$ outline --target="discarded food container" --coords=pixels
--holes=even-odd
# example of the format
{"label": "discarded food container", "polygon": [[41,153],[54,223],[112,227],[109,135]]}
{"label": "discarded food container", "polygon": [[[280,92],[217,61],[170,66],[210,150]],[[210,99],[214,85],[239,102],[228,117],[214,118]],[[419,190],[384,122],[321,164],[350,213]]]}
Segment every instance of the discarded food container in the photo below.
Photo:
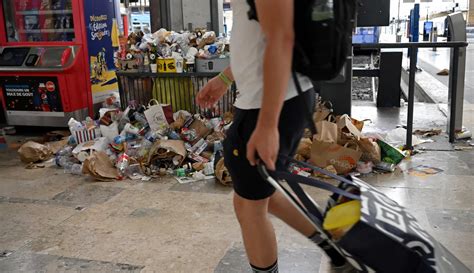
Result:
{"label": "discarded food container", "polygon": [[102,136],[100,128],[94,128],[89,130],[85,128],[81,129],[71,129],[71,135],[74,136],[76,143],[79,144],[93,140]]}

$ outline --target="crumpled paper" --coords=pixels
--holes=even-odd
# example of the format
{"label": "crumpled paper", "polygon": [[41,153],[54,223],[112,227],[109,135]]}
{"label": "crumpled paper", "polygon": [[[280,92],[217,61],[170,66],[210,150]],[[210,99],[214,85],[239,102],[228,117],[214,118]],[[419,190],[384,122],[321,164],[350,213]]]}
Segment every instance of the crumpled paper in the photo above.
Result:
{"label": "crumpled paper", "polygon": [[95,178],[96,180],[101,181],[111,181],[119,177],[119,173],[110,160],[108,156],[105,152],[101,151],[93,151],[89,157],[85,160],[83,166],[83,170],[82,170],[84,174],[88,174]]}
{"label": "crumpled paper", "polygon": [[29,141],[22,145],[18,151],[19,154],[22,162],[27,163],[33,163],[41,161],[44,161],[50,158],[53,154],[53,153],[50,148],[44,145],[31,141]]}

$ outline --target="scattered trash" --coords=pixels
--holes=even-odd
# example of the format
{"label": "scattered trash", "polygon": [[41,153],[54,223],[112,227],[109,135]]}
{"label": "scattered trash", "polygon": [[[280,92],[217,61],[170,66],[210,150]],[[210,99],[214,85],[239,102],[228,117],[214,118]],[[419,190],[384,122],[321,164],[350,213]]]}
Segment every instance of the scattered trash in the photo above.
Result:
{"label": "scattered trash", "polygon": [[442,133],[442,129],[431,129],[427,130],[415,130],[414,133],[416,135],[422,135],[420,136],[427,138],[425,137],[430,137],[440,135]]}
{"label": "scattered trash", "polygon": [[[181,183],[191,183],[216,177],[216,181],[227,186],[232,185],[232,179],[223,161],[223,144],[227,131],[232,124],[233,114],[229,112],[219,116],[193,114],[182,110],[173,112],[171,106],[153,100],[147,105],[141,105],[131,100],[123,112],[110,102],[99,110],[99,118],[95,120],[88,118],[82,122],[71,118],[68,123],[69,131],[51,131],[45,138],[45,145],[34,142],[25,143],[19,150],[20,156],[29,169],[44,168],[48,159],[67,173],[77,175],[87,174],[98,181],[112,181],[124,179],[130,179],[134,181],[144,181],[171,174]],[[318,133],[314,137],[308,130],[300,141],[295,159],[313,164],[335,174],[366,174],[379,171],[394,172],[396,165],[407,156],[392,143],[405,143],[406,129],[399,128],[389,133],[386,138],[379,134],[363,134],[364,123],[369,120],[357,120],[347,115],[333,116],[331,103],[318,101],[314,118]],[[291,172],[304,176],[328,177],[304,168],[294,167]],[[417,133],[429,136],[441,133],[433,130],[421,131]]]}
{"label": "scattered trash", "polygon": [[64,139],[62,140],[50,142],[46,142],[45,145],[46,146],[51,150],[53,154],[57,154],[62,148],[68,144],[68,139]]}
{"label": "scattered trash", "polygon": [[444,76],[448,76],[449,74],[449,69],[443,69],[437,73],[437,75]]}
{"label": "scattered trash", "polygon": [[381,153],[382,161],[388,163],[395,164],[395,165],[399,163],[405,158],[405,154],[403,152],[391,145],[381,140],[376,141],[379,145],[381,149]]}
{"label": "scattered trash", "polygon": [[25,169],[36,169],[45,168],[45,165],[41,164],[36,164],[31,162],[29,163],[25,166]]}
{"label": "scattered trash", "polygon": [[[406,141],[407,130],[405,128],[399,127],[387,133],[384,139],[384,141],[396,147],[400,147],[405,145]],[[412,145],[415,146],[419,145],[426,142],[428,141],[423,139],[418,138],[415,134],[412,137]]]}
{"label": "scattered trash", "polygon": [[396,165],[391,163],[384,162],[380,162],[373,167],[376,169],[385,172],[394,172],[396,168]]}
{"label": "scattered trash", "polygon": [[414,176],[420,177],[424,177],[434,175],[443,172],[443,170],[438,168],[431,167],[424,165],[420,165],[413,168],[411,168],[408,170],[408,174]]}
{"label": "scattered trash", "polygon": [[[333,174],[337,174],[337,170],[333,167],[335,166],[330,165],[323,169]],[[317,172],[314,172],[313,174],[314,176],[324,178],[329,179],[330,177],[321,173]]]}
{"label": "scattered trash", "polygon": [[[338,174],[347,174],[355,168],[357,163],[362,156],[362,152],[355,143],[347,143],[346,145],[342,146],[336,143],[331,143],[319,141],[315,140],[312,145],[311,156],[310,162],[314,164],[319,167],[324,168],[330,165],[334,166]],[[348,146],[352,144],[352,147]]]}
{"label": "scattered trash", "polygon": [[460,132],[456,132],[455,135],[456,140],[468,139],[472,138],[472,132],[467,129],[468,128],[463,127],[463,128]]}
{"label": "scattered trash", "polygon": [[49,159],[53,154],[53,152],[46,146],[33,141],[29,141],[22,145],[18,151],[20,155],[21,161],[25,163],[35,163],[41,161],[43,161]]}
{"label": "scattered trash", "polygon": [[230,174],[224,164],[224,158],[221,158],[218,162],[215,167],[215,174],[218,181],[222,184],[226,186],[228,186],[232,185],[232,180]]}
{"label": "scattered trash", "polygon": [[68,131],[62,130],[56,130],[47,133],[44,135],[42,143],[43,142],[45,143],[50,142],[54,142],[59,141],[65,139],[66,139],[72,134]]}
{"label": "scattered trash", "polygon": [[373,171],[374,163],[370,162],[372,161],[367,162],[363,162],[359,161],[357,164],[357,166],[356,170],[361,174],[368,174],[372,172]]}
{"label": "scattered trash", "polygon": [[1,252],[0,253],[0,258],[5,258],[9,256],[14,252],[10,251],[3,251]]}
{"label": "scattered trash", "polygon": [[203,172],[197,171],[199,172],[195,172],[190,176],[176,176],[175,179],[181,184],[186,184],[200,181],[204,181],[209,180],[214,178],[214,176],[207,176],[202,173]]}
{"label": "scattered trash", "polygon": [[119,173],[110,160],[108,156],[105,152],[100,151],[98,152],[94,152],[85,160],[83,168],[83,173],[88,174],[95,178],[96,180],[103,181],[110,181],[119,178]]}
{"label": "scattered trash", "polygon": [[357,140],[357,142],[363,153],[362,154],[361,160],[365,161],[369,161],[374,163],[378,163],[382,160],[381,153],[381,149],[379,145],[377,143],[376,139],[366,138],[367,137],[362,137]]}

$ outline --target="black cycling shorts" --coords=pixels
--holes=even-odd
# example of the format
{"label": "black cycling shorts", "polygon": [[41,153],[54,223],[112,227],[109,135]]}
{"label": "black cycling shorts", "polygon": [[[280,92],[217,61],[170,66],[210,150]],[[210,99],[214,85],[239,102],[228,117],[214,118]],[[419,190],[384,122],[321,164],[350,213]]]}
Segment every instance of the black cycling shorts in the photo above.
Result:
{"label": "black cycling shorts", "polygon": [[[234,112],[234,121],[227,133],[227,136],[224,142],[224,155],[225,165],[231,175],[235,192],[240,196],[246,199],[253,200],[261,200],[269,197],[274,193],[275,189],[272,185],[265,181],[259,174],[256,167],[251,166],[246,156],[246,146],[256,126],[259,109],[244,110],[236,108]],[[315,100],[315,91],[311,89],[296,97],[289,100],[285,101],[280,117],[279,123],[280,145],[279,154],[292,157],[296,151],[304,132],[304,129],[308,127],[308,114],[313,112]],[[279,171],[286,168],[287,164],[281,160],[278,160],[276,166]]]}

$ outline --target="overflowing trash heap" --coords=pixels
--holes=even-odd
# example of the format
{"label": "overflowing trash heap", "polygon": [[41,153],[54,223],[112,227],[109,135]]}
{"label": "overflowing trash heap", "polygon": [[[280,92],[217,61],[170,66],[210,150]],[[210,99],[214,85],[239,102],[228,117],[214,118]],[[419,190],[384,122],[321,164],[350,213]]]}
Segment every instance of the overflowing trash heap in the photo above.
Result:
{"label": "overflowing trash heap", "polygon": [[[67,173],[79,175],[87,174],[100,181],[129,179],[146,181],[158,176],[173,175],[182,183],[186,183],[215,177],[226,186],[231,183],[230,177],[224,166],[222,154],[223,148],[222,143],[225,137],[225,132],[231,124],[233,117],[231,113],[226,113],[221,117],[204,117],[198,114],[193,115],[183,110],[173,113],[170,106],[157,103],[147,106],[139,105],[131,101],[126,110],[103,108],[99,111],[100,118],[96,120],[89,118],[81,122],[71,118],[68,123],[71,136],[61,141],[60,148],[52,149],[48,143],[44,145],[33,142],[27,142],[18,150],[23,161],[27,163],[43,161],[54,155],[56,165],[65,169]],[[57,147],[59,142],[54,142]]]}
{"label": "overflowing trash heap", "polygon": [[144,33],[141,31],[131,33],[127,40],[127,44],[123,45],[116,54],[116,65],[118,69],[123,71],[150,70],[158,69],[158,72],[195,72],[196,66],[196,59],[228,59],[230,54],[229,49],[229,40],[225,37],[217,37],[214,31],[208,31],[205,29],[196,29],[193,31],[180,31],[182,32],[169,31],[163,28],[153,33]]}
{"label": "overflowing trash heap", "polygon": [[[87,174],[100,181],[106,181],[127,179],[147,181],[156,177],[172,175],[181,183],[186,183],[214,178],[226,186],[233,183],[223,161],[223,142],[233,119],[233,115],[230,111],[220,116],[193,114],[183,110],[173,112],[170,105],[165,105],[152,100],[148,106],[140,105],[132,100],[123,112],[115,104],[107,104],[109,108],[102,108],[99,112],[99,119],[95,120],[88,118],[82,122],[71,118],[68,123],[70,135],[59,141],[45,143],[27,142],[18,150],[22,161],[31,164],[48,160],[53,156],[56,165],[64,169],[68,173],[79,175]],[[345,115],[337,116],[333,115],[330,103],[318,101],[313,118],[318,132],[314,137],[308,129],[299,145],[295,156],[296,160],[306,162],[336,174],[369,174],[375,172],[393,172],[403,159],[411,155],[409,151],[402,151],[401,147],[407,131],[402,128],[395,129],[384,136],[362,133],[365,121],[360,121]],[[305,176],[324,176],[319,173],[294,165],[289,168],[293,173]],[[420,131],[420,135],[427,137],[440,134],[441,130],[434,131]],[[414,145],[430,139],[414,137]]]}
{"label": "overflowing trash heap", "polygon": [[[397,145],[392,145],[390,139],[394,134],[389,134],[384,138],[379,135],[375,135],[363,134],[364,122],[369,120],[361,121],[346,115],[334,116],[331,103],[319,101],[316,108],[313,118],[318,132],[314,137],[308,129],[304,137],[301,141],[295,156],[296,160],[309,163],[324,169],[335,174],[345,175],[350,173],[355,175],[368,174],[375,172],[391,172],[395,171],[397,165],[406,157],[410,155],[410,151],[404,151]],[[305,176],[325,176],[317,172],[313,172],[308,168],[303,168],[296,166],[292,166],[291,170],[293,173]],[[399,133],[400,129],[395,132]]]}

